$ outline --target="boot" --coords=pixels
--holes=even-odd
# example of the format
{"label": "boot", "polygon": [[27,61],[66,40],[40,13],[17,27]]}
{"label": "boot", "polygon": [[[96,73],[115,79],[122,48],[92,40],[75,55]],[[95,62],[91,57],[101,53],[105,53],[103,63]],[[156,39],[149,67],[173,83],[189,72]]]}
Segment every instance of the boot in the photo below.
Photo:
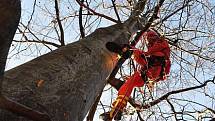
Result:
{"label": "boot", "polygon": [[[99,118],[103,120],[104,121],[112,121],[113,117],[111,119],[110,114],[110,112],[107,112],[100,114]],[[121,120],[122,112],[123,111],[119,111],[115,117],[114,116],[114,120],[118,121]]]}
{"label": "boot", "polygon": [[122,115],[122,111],[119,111],[114,118],[114,120],[118,121],[121,120]]}
{"label": "boot", "polygon": [[103,120],[104,121],[111,121],[112,120],[110,116],[110,112],[106,112],[101,114],[100,114],[99,118]]}

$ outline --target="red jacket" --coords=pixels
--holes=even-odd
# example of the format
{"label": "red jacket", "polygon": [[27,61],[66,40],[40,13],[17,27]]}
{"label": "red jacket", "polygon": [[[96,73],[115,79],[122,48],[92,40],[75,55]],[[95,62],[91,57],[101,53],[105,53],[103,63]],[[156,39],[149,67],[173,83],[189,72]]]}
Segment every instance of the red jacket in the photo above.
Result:
{"label": "red jacket", "polygon": [[[144,59],[142,55],[148,56],[152,57],[153,55],[156,59],[156,57],[164,57],[165,59],[165,66],[164,71],[166,75],[169,74],[170,70],[170,50],[168,42],[164,39],[159,39],[161,40],[157,40],[148,44],[148,51],[146,52],[143,51],[138,49],[134,49],[134,53],[133,53],[135,61],[142,66],[145,66],[147,62]],[[166,78],[164,77],[158,77],[160,76],[161,68],[162,70],[161,64],[160,62],[156,62],[153,64],[158,66],[153,66],[148,69],[148,77],[154,79],[160,78],[160,79],[156,81],[164,80]]]}

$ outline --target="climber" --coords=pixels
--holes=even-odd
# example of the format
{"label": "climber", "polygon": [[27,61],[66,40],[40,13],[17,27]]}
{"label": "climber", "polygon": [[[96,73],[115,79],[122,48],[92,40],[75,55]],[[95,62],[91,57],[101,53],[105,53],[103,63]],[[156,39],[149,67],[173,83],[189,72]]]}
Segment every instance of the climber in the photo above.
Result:
{"label": "climber", "polygon": [[132,51],[134,59],[139,65],[139,68],[134,72],[132,76],[130,76],[120,88],[118,92],[118,96],[111,106],[113,106],[110,112],[108,112],[109,118],[110,119],[114,118],[120,120],[121,116],[120,115],[123,111],[124,107],[126,107],[129,98],[134,87],[140,87],[147,83],[148,88],[153,88],[154,83],[161,81],[166,79],[166,75],[169,74],[170,70],[170,49],[167,41],[164,37],[160,37],[156,32],[152,30],[148,30],[144,35],[147,42],[147,46],[148,50],[149,51],[145,52],[142,50],[134,48],[131,48],[130,51]]}

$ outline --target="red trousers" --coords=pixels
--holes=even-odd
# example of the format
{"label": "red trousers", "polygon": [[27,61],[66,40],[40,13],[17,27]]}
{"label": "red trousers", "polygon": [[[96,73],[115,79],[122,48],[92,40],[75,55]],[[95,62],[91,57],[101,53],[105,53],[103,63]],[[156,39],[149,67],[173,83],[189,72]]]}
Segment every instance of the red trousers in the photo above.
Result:
{"label": "red trousers", "polygon": [[[118,92],[118,95],[124,95],[128,97],[130,96],[134,87],[141,87],[145,84],[143,83],[147,80],[143,80],[143,77],[142,79],[140,71],[136,71],[132,76],[127,79],[125,83],[121,86]],[[159,66],[155,66],[153,67],[148,69],[147,73],[146,74],[148,78],[153,80],[157,80],[158,77],[159,79],[161,68],[163,67]]]}
{"label": "red trousers", "polygon": [[132,91],[134,87],[140,87],[144,85],[144,80],[143,80],[139,71],[136,71],[126,82],[122,85],[118,92],[118,95],[124,95],[128,97],[130,97]]}

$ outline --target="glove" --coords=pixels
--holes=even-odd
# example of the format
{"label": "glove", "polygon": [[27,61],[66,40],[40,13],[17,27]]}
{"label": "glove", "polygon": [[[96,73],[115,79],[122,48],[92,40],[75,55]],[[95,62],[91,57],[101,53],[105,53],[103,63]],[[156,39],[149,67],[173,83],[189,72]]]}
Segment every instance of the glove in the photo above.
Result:
{"label": "glove", "polygon": [[122,47],[122,52],[121,50],[120,56],[125,59],[128,59],[130,56],[131,58],[131,56],[133,52],[134,51],[130,50],[131,48],[128,44],[124,44]]}
{"label": "glove", "polygon": [[148,82],[146,84],[150,92],[153,92],[154,91],[154,87],[155,83],[153,80],[148,80]]}

